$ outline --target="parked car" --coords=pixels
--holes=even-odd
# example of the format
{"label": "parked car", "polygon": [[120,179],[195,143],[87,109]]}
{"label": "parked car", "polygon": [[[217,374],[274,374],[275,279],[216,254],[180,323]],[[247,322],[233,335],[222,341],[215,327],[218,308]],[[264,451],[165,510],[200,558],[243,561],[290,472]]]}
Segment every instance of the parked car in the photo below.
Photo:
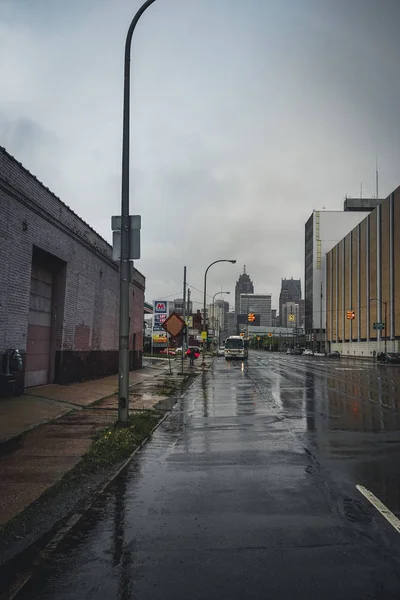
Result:
{"label": "parked car", "polygon": [[162,348],[164,349],[160,350],[160,354],[165,355],[169,354],[171,356],[175,356],[176,354],[176,350],[175,348],[171,348],[167,349],[168,348]]}
{"label": "parked car", "polygon": [[314,354],[314,352],[310,349],[305,349],[303,353],[304,356],[313,356]]}
{"label": "parked car", "polygon": [[177,353],[175,354],[182,354],[182,347],[177,347],[179,348],[176,348],[175,352]]}
{"label": "parked car", "polygon": [[329,359],[330,358],[335,358],[340,359],[341,357],[341,355],[339,351],[333,351],[328,354]]}
{"label": "parked car", "polygon": [[378,361],[387,364],[400,364],[400,353],[396,353],[391,352],[387,353],[380,353],[377,357]]}
{"label": "parked car", "polygon": [[224,346],[222,346],[217,349],[217,356],[222,357],[224,356],[224,352],[225,350]]}

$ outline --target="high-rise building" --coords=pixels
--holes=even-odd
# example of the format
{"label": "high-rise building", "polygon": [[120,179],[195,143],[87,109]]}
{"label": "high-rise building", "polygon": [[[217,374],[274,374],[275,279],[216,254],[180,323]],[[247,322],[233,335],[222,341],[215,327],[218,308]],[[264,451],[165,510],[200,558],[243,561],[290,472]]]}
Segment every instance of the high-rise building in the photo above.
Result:
{"label": "high-rise building", "polygon": [[291,302],[287,302],[282,305],[281,320],[281,327],[292,328],[297,328],[301,327],[300,318],[300,307],[299,303]]}
{"label": "high-rise building", "polygon": [[237,335],[238,330],[237,325],[237,314],[233,312],[230,312],[226,314],[227,320],[227,337],[234,335]]}
{"label": "high-rise building", "polygon": [[362,218],[359,223],[352,227],[343,238],[328,251],[326,257],[326,339],[330,350],[336,350],[347,356],[371,356],[375,353],[384,351],[393,352],[400,352],[400,187],[395,190],[371,212]]}
{"label": "high-rise building", "polygon": [[241,294],[247,293],[252,294],[254,293],[254,286],[252,281],[249,276],[246,272],[246,266],[244,266],[244,272],[240,275],[235,287],[235,313],[238,314],[240,313],[240,298]]}
{"label": "high-rise building", "polygon": [[322,350],[324,344],[326,324],[326,254],[344,237],[366,217],[383,200],[377,199],[368,199],[367,203],[362,199],[345,199],[345,211],[314,210],[305,225],[305,314],[304,323],[308,341],[313,341],[317,349]]}
{"label": "high-rise building", "polygon": [[[183,300],[182,298],[178,298],[168,304],[170,304],[170,312],[175,312],[178,314],[183,314]],[[189,314],[192,314],[193,310],[193,306],[191,300],[189,303]],[[186,302],[186,313],[188,308],[187,301]]]}
{"label": "high-rise building", "polygon": [[271,312],[271,326],[274,327],[278,327],[278,322],[277,309],[272,309]]}
{"label": "high-rise building", "polygon": [[260,326],[271,326],[271,294],[264,294],[242,293],[240,297],[240,314],[246,314],[253,313],[260,316]]}
{"label": "high-rise building", "polygon": [[[293,279],[293,277],[289,279],[282,278],[281,283],[281,290],[279,300],[279,315],[282,316],[282,306],[287,303],[290,302],[299,304],[301,299],[301,279]],[[287,327],[284,321],[285,320],[281,320],[281,326]]]}

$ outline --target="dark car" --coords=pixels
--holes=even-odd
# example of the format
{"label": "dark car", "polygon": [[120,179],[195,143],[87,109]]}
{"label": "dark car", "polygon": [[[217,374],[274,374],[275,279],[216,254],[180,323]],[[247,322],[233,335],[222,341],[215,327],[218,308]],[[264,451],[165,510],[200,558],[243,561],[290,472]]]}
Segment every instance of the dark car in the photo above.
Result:
{"label": "dark car", "polygon": [[339,351],[333,351],[328,354],[329,359],[330,358],[336,358],[340,359],[341,357],[341,355]]}
{"label": "dark car", "polygon": [[400,364],[400,354],[398,353],[388,352],[390,353],[381,353],[377,356],[377,360],[384,363],[389,364]]}

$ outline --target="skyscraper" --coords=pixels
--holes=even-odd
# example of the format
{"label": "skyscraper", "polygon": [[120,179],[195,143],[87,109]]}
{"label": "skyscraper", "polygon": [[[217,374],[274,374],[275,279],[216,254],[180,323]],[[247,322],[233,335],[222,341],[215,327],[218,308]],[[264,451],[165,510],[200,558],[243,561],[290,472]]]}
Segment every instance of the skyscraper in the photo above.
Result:
{"label": "skyscraper", "polygon": [[244,272],[240,275],[235,287],[235,313],[238,314],[241,312],[240,307],[240,298],[242,293],[253,294],[254,292],[254,286],[252,281],[249,276],[246,272],[246,266],[244,266]]}
{"label": "skyscraper", "polygon": [[241,307],[240,314],[246,314],[253,313],[260,316],[260,326],[271,326],[271,294],[241,294]]}
{"label": "skyscraper", "polygon": [[281,326],[287,326],[284,322],[285,320],[283,313],[283,305],[289,303],[294,303],[299,304],[301,299],[301,279],[293,279],[293,277],[289,279],[283,278],[281,281],[281,290],[279,298],[279,313]]}

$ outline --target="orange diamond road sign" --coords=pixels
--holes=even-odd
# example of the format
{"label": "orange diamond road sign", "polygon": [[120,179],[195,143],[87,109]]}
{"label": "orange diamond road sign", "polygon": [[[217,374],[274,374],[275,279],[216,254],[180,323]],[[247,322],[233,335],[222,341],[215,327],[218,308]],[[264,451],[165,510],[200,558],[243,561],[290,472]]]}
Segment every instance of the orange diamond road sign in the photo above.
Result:
{"label": "orange diamond road sign", "polygon": [[186,326],[185,322],[177,313],[173,312],[164,322],[161,326],[173,337],[177,337],[183,330]]}

